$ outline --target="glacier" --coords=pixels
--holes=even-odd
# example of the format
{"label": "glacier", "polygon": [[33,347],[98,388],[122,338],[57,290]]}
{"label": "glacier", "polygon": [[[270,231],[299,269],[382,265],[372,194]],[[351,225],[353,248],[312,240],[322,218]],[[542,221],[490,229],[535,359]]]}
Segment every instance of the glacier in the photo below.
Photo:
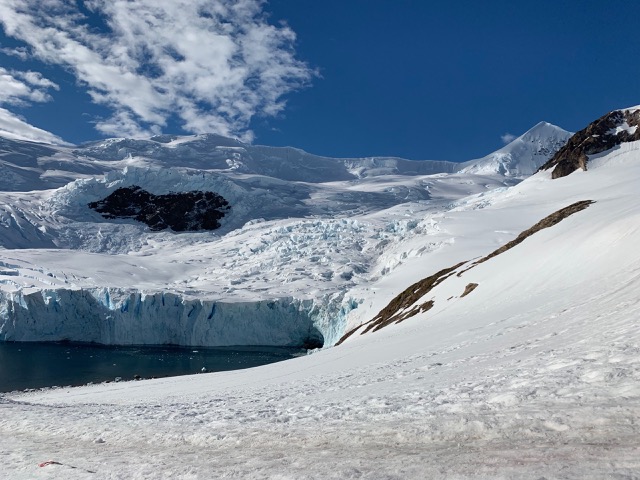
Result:
{"label": "glacier", "polygon": [[[493,155],[461,164],[437,161],[412,161],[389,157],[338,159],[317,156],[289,147],[254,146],[216,135],[182,137],[163,135],[146,140],[112,139],[76,146],[55,146],[5,139],[0,142],[0,169],[8,173],[0,183],[0,260],[7,270],[0,271],[0,341],[76,341],[109,344],[164,344],[210,346],[257,345],[335,345],[358,313],[376,295],[374,286],[405,264],[453,245],[454,235],[440,228],[441,222],[464,201],[515,186],[548,159],[570,133],[543,122]],[[225,198],[231,205],[218,230],[190,232],[154,231],[132,219],[106,219],[87,206],[104,198],[119,188],[135,186],[159,196],[173,192],[211,191]],[[509,169],[495,159],[509,155]],[[414,248],[405,248],[411,241],[422,243]]]}

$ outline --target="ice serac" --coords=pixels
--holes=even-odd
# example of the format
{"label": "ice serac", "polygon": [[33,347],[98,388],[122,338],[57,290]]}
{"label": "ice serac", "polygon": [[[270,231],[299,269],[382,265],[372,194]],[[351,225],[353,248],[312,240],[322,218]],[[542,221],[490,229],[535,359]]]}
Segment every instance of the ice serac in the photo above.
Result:
{"label": "ice serac", "polygon": [[541,122],[502,148],[480,159],[467,162],[461,172],[486,175],[497,174],[518,178],[524,178],[536,172],[540,166],[549,160],[560,148],[564,146],[572,134],[561,128],[546,122]]}
{"label": "ice serac", "polygon": [[616,110],[606,114],[572,136],[564,147],[559,150],[548,162],[541,166],[540,170],[547,170],[552,169],[552,178],[558,178],[566,176],[579,169],[587,171],[589,156],[604,152],[624,143],[640,140],[640,108],[634,107],[626,109]]}

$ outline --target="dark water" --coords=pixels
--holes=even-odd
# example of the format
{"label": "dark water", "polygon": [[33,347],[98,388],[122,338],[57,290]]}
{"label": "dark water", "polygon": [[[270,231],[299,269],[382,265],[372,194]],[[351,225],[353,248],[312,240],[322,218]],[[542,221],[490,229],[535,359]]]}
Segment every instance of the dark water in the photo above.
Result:
{"label": "dark water", "polygon": [[118,376],[123,380],[132,380],[137,375],[143,378],[171,376],[200,373],[204,367],[209,372],[241,369],[286,360],[304,353],[302,349],[274,347],[230,347],[208,348],[196,347],[132,346],[114,347],[108,346],[50,343],[10,343],[0,342],[0,392],[55,386],[81,385],[93,382],[114,381]]}

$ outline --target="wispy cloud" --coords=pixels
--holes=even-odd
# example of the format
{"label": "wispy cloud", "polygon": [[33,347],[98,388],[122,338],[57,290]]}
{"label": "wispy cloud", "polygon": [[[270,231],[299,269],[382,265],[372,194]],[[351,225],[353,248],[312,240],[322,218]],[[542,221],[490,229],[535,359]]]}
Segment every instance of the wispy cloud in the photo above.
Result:
{"label": "wispy cloud", "polygon": [[66,144],[61,138],[45,130],[35,127],[10,111],[0,107],[0,136],[22,140],[27,140],[37,142],[59,144],[59,145]]}
{"label": "wispy cloud", "polygon": [[[211,132],[235,136],[250,141],[253,133],[248,130],[251,119],[257,116],[274,116],[283,110],[286,94],[307,84],[315,74],[307,65],[296,58],[294,50],[295,33],[285,25],[276,26],[269,23],[263,11],[264,0],[175,0],[168,2],[153,0],[125,0],[70,2],[63,0],[3,0],[0,4],[0,19],[6,34],[25,42],[33,58],[67,68],[88,91],[93,101],[112,109],[113,116],[96,122],[96,128],[107,135],[144,136],[160,132],[171,119],[176,119],[186,131],[197,133]],[[96,28],[96,19],[104,23],[103,28]]]}
{"label": "wispy cloud", "polygon": [[27,48],[23,47],[10,48],[8,47],[0,48],[0,52],[6,55],[16,57],[24,61],[29,58],[29,53]]}
{"label": "wispy cloud", "polygon": [[506,133],[501,136],[501,139],[504,144],[508,144],[510,143],[517,138],[517,136],[510,133]]}
{"label": "wispy cloud", "polygon": [[48,89],[59,89],[58,85],[51,81],[43,77],[40,73],[31,71],[10,71],[0,66],[0,104],[8,104],[24,106],[32,102],[46,102],[51,100]]}
{"label": "wispy cloud", "polygon": [[3,107],[7,106],[18,107],[26,107],[33,103],[47,102],[51,100],[49,89],[59,90],[58,85],[48,79],[44,78],[40,73],[31,71],[10,71],[0,66],[0,135],[11,138],[41,142],[61,144],[65,143],[61,138],[51,133],[31,125],[21,117]]}

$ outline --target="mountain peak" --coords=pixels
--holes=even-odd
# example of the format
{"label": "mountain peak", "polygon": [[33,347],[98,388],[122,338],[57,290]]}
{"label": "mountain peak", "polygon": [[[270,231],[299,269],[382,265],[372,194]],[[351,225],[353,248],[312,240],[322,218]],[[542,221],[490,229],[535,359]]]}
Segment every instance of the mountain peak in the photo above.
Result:
{"label": "mountain peak", "polygon": [[526,138],[537,135],[543,134],[548,135],[556,133],[564,134],[568,132],[567,131],[555,125],[545,121],[541,121],[531,128],[518,138]]}
{"label": "mountain peak", "polygon": [[493,174],[497,173],[513,177],[521,178],[532,174],[561,148],[571,136],[571,133],[557,126],[547,122],[541,121],[505,146],[494,152],[482,158],[465,163],[461,172],[480,174]]}

